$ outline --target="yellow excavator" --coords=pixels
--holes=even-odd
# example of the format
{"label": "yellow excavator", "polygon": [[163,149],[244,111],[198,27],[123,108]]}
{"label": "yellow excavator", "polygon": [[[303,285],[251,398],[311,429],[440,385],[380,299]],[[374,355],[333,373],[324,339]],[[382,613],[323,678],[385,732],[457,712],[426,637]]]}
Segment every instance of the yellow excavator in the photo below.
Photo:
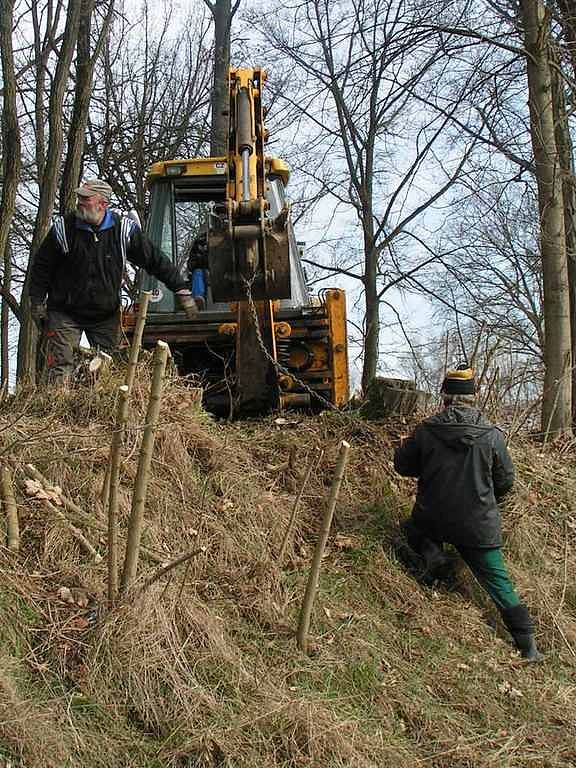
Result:
{"label": "yellow excavator", "polygon": [[[198,374],[203,386],[205,408],[219,415],[257,415],[279,408],[302,407],[316,409],[344,405],[349,398],[345,292],[338,289],[324,289],[317,298],[310,297],[301,260],[302,246],[296,241],[285,192],[290,173],[284,161],[265,155],[267,135],[262,95],[266,74],[263,69],[229,69],[230,110],[227,155],[220,157],[165,160],[152,165],[146,177],[151,201],[146,233],[181,270],[187,269],[200,312],[191,320],[176,308],[173,295],[147,273],[140,276],[139,287],[152,292],[142,343],[150,349],[159,339],[168,342],[180,374]],[[124,312],[123,325],[128,343],[133,330],[137,305]]]}

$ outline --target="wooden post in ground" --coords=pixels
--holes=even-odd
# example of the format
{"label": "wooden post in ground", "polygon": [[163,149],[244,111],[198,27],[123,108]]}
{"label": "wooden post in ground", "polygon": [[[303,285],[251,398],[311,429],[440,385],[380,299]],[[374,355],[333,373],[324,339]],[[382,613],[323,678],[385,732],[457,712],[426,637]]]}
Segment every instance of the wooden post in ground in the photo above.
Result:
{"label": "wooden post in ground", "polygon": [[323,516],[319,539],[317,543],[302,606],[297,634],[298,647],[307,654],[308,648],[308,633],[313,606],[318,584],[322,561],[333,517],[336,504],[347,463],[350,446],[345,440],[341,440],[335,472],[326,509]]}
{"label": "wooden post in ground", "polygon": [[[125,384],[127,386],[129,395],[134,383],[143,334],[149,302],[152,295],[150,291],[141,291],[140,298],[139,308],[131,344]],[[106,471],[101,494],[101,499],[105,509],[109,507],[110,487],[110,464],[108,464]]]}
{"label": "wooden post in ground", "polygon": [[143,435],[137,472],[134,488],[124,564],[121,582],[121,590],[126,591],[136,576],[139,558],[145,503],[157,423],[161,405],[163,381],[169,353],[169,345],[162,341],[158,341],[154,355],[154,363],[151,390],[146,417],[146,422]]}
{"label": "wooden post in ground", "polygon": [[108,475],[110,482],[108,505],[108,597],[110,605],[114,604],[118,589],[118,506],[119,481],[122,443],[128,414],[128,399],[129,389],[127,385],[121,385],[118,390],[118,399],[115,429],[113,433],[108,470]]}
{"label": "wooden post in ground", "polygon": [[7,527],[7,545],[8,549],[17,552],[19,551],[20,539],[18,514],[10,470],[7,465],[3,465],[1,469],[1,493],[6,515]]}
{"label": "wooden post in ground", "polygon": [[135,379],[136,370],[143,334],[144,327],[146,319],[148,306],[151,295],[151,291],[143,291],[140,295],[140,300],[139,309],[136,321],[131,345],[126,378],[126,385],[130,393]]}

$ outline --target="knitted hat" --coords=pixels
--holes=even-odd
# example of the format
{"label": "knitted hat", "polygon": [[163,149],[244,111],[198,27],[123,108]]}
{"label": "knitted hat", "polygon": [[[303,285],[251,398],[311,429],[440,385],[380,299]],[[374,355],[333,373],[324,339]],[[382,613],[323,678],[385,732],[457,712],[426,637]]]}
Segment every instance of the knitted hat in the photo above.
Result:
{"label": "knitted hat", "polygon": [[76,194],[83,197],[90,197],[97,194],[99,195],[109,202],[112,195],[112,187],[106,182],[99,179],[93,179],[83,182],[82,185],[76,190]]}
{"label": "knitted hat", "polygon": [[450,395],[474,395],[476,392],[475,371],[466,364],[458,366],[456,370],[447,371],[442,385],[441,392]]}

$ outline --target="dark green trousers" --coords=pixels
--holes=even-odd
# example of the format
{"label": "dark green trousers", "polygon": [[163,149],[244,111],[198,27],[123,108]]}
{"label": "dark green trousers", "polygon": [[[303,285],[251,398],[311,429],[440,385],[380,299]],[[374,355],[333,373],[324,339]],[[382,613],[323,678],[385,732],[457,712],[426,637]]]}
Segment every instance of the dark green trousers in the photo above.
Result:
{"label": "dark green trousers", "polygon": [[[510,579],[502,554],[501,548],[474,548],[459,546],[455,547],[482,587],[488,594],[500,610],[512,608],[520,604],[520,600]],[[425,532],[410,519],[403,526],[408,542],[412,549],[422,556],[426,550],[428,555],[443,556],[443,543],[428,537]]]}
{"label": "dark green trousers", "polygon": [[482,587],[489,595],[499,609],[503,610],[514,607],[520,604],[520,600],[510,579],[502,554],[501,548],[480,549],[457,546],[456,549]]}

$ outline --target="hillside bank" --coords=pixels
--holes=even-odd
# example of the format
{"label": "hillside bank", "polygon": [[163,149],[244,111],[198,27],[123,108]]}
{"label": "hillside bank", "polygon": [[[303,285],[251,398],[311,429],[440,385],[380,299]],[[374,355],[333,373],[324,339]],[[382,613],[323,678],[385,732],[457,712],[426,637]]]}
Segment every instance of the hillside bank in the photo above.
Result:
{"label": "hillside bank", "polygon": [[[349,415],[291,416],[236,423],[215,422],[197,407],[195,393],[174,378],[165,390],[148,494],[143,544],[154,557],[140,561],[143,580],[164,561],[188,551],[205,550],[111,612],[106,605],[106,563],[93,564],[70,532],[38,499],[17,491],[22,541],[19,555],[0,549],[0,755],[6,764],[29,768],[190,766],[352,768],[396,766],[553,768],[576,765],[576,511],[576,447],[570,443],[547,449],[521,438],[510,447],[520,477],[504,516],[506,554],[514,580],[536,619],[539,646],[548,655],[545,664],[526,666],[515,653],[494,609],[463,569],[453,591],[418,585],[399,562],[393,543],[399,521],[409,514],[413,484],[395,476],[391,464],[393,443],[404,424],[369,424]],[[29,461],[87,513],[93,524],[72,520],[105,556],[105,515],[100,498],[112,432],[116,382],[112,376],[96,393],[84,388],[67,393],[25,392],[1,404],[0,452],[19,479]],[[313,617],[313,652],[307,657],[297,649],[294,636],[321,513],[331,479],[339,440],[345,438],[353,447],[340,497]],[[147,398],[147,373],[143,369],[133,397],[122,468],[120,506],[122,527],[128,518]],[[325,452],[304,493],[296,528],[282,564],[277,554],[307,462],[320,447]],[[74,602],[62,599],[62,586],[71,589]]]}

